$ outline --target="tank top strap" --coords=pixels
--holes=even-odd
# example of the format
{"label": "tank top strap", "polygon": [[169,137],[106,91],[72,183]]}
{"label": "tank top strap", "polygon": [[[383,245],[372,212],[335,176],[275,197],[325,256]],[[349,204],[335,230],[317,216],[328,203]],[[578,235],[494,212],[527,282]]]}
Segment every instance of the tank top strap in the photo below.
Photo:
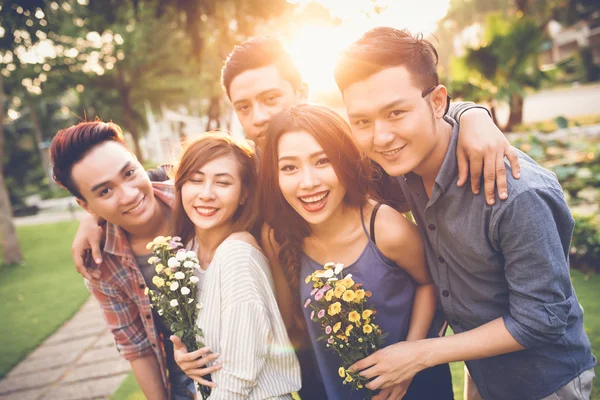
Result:
{"label": "tank top strap", "polygon": [[361,206],[359,212],[360,210],[360,217],[361,223],[365,234],[369,239],[369,233],[365,224],[364,219],[363,206]]}
{"label": "tank top strap", "polygon": [[[375,229],[374,231],[375,225],[375,218],[378,211],[381,205],[381,203],[377,203],[374,208],[371,215],[370,220],[370,238],[374,244],[376,244],[375,233]],[[364,223],[363,221],[363,225],[364,227]]]}

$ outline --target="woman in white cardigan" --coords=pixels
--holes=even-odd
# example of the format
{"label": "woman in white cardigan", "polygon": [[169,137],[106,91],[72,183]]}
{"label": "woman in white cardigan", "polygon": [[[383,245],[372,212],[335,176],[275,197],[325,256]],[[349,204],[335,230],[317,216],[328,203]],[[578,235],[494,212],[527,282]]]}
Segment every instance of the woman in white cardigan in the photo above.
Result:
{"label": "woman in white cardigan", "polygon": [[[202,270],[198,284],[198,298],[202,307],[199,311],[198,324],[204,333],[203,342],[213,353],[208,360],[218,357],[211,368],[212,391],[209,399],[290,399],[292,392],[299,390],[301,385],[300,369],[275,299],[272,279],[268,262],[254,238],[248,231],[256,215],[256,201],[254,192],[248,189],[257,187],[256,156],[251,145],[245,141],[236,141],[224,134],[206,134],[186,147],[175,176],[176,197],[175,220],[178,235],[197,250]],[[175,358],[179,365],[190,377],[202,382],[193,370],[206,362],[192,362]]]}

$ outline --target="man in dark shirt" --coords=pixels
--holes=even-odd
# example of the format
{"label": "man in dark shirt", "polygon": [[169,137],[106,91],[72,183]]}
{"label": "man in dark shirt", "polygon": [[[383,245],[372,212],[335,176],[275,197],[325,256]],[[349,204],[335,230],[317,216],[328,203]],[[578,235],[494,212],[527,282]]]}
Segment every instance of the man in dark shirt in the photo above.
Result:
{"label": "man in dark shirt", "polygon": [[[574,222],[555,175],[539,166],[525,154],[518,152],[523,176],[518,180],[507,174],[510,198],[490,204],[464,187],[457,186],[458,177],[456,156],[459,124],[446,116],[448,96],[446,88],[439,84],[436,68],[437,52],[429,41],[392,28],[375,28],[344,50],[336,69],[336,81],[342,93],[354,137],[364,152],[397,179],[425,240],[426,256],[444,313],[454,332],[453,336],[395,344],[379,351],[352,366],[368,378],[376,378],[366,387],[393,390],[394,386],[412,378],[416,372],[438,364],[464,360],[482,397],[491,400],[589,399],[596,361],[583,327],[583,311],[579,304],[569,277],[568,255]],[[511,168],[500,156],[495,168]]]}

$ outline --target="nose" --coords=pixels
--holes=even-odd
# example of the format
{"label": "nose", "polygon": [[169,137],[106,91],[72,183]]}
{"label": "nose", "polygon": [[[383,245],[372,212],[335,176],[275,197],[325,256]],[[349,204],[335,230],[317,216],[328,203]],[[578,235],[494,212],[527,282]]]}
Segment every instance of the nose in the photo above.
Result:
{"label": "nose", "polygon": [[128,205],[134,203],[139,200],[139,193],[140,191],[138,187],[127,185],[123,185],[122,190],[121,203],[125,205]]}
{"label": "nose", "polygon": [[213,189],[212,184],[207,182],[201,187],[198,193],[198,198],[205,201],[213,200],[215,197]]}
{"label": "nose", "polygon": [[269,122],[271,115],[268,109],[261,104],[255,104],[253,107],[253,125],[257,127],[261,127],[265,125]]}
{"label": "nose", "polygon": [[300,185],[301,189],[311,189],[317,186],[318,186],[319,182],[318,177],[314,170],[312,168],[308,167],[303,169],[302,174],[302,180]]}
{"label": "nose", "polygon": [[395,136],[385,121],[376,120],[374,124],[374,129],[373,144],[376,149],[382,149],[384,150],[388,148],[390,144],[394,141]]}

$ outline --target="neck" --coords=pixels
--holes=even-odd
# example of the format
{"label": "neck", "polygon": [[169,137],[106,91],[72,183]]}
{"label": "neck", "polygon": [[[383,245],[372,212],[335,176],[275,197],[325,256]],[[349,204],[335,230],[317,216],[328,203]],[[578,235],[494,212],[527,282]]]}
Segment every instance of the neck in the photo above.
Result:
{"label": "neck", "polygon": [[434,136],[437,138],[436,142],[430,154],[412,171],[422,178],[426,191],[430,194],[436,177],[440,170],[450,145],[453,127],[443,119],[436,120]]}
{"label": "neck", "polygon": [[338,237],[352,221],[354,221],[353,215],[359,211],[355,207],[351,207],[342,202],[327,220],[319,224],[310,224],[311,235],[321,241],[325,241],[334,237]]}
{"label": "neck", "polygon": [[200,264],[203,268],[207,268],[211,261],[217,248],[233,231],[233,225],[231,221],[229,223],[210,229],[203,229],[196,227],[196,236],[195,238],[198,245],[198,252]]}
{"label": "neck", "polygon": [[144,241],[148,242],[152,241],[155,237],[168,235],[171,233],[170,216],[171,211],[168,205],[159,200],[155,196],[155,203],[152,217],[148,222],[139,226],[129,227],[126,230],[129,241],[134,242]]}

